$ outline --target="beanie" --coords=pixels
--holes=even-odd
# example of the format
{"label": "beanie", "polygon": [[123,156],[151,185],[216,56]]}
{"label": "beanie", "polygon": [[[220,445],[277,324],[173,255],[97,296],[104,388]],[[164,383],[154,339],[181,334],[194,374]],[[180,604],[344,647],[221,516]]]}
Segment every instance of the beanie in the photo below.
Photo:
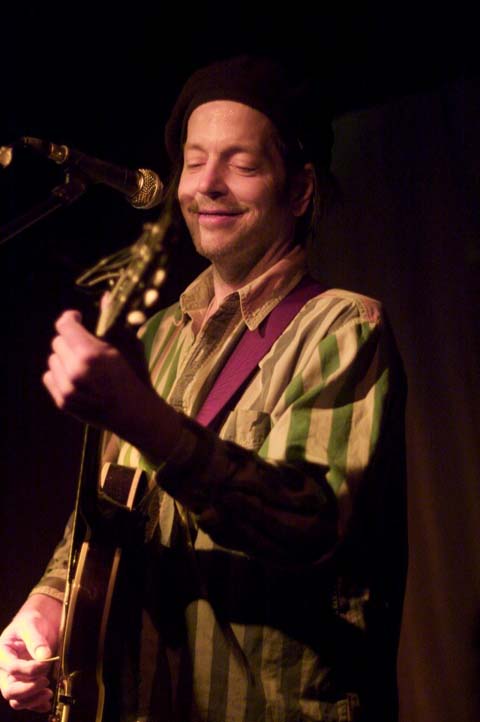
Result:
{"label": "beanie", "polygon": [[314,94],[310,85],[306,81],[298,82],[289,76],[284,66],[270,58],[243,55],[219,61],[198,70],[186,82],[173,108],[165,129],[165,145],[172,163],[178,160],[185,140],[188,120],[193,111],[202,104],[217,100],[227,100],[239,102],[258,110],[268,117],[276,128],[288,151],[302,162],[310,161],[327,171],[330,165],[333,136],[330,113]]}

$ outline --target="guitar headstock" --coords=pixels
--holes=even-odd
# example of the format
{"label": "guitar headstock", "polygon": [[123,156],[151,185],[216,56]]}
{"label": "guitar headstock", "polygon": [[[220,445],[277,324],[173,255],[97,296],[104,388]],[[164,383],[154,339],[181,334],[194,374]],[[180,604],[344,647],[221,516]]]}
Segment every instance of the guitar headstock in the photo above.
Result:
{"label": "guitar headstock", "polygon": [[142,235],[132,247],[129,263],[120,271],[118,278],[109,294],[108,302],[102,306],[96,328],[96,335],[102,337],[115,334],[116,331],[125,326],[135,328],[143,324],[147,317],[147,311],[152,311],[159,299],[159,290],[166,278],[168,256],[165,240],[171,225],[171,215],[167,210],[157,222],[144,224]]}

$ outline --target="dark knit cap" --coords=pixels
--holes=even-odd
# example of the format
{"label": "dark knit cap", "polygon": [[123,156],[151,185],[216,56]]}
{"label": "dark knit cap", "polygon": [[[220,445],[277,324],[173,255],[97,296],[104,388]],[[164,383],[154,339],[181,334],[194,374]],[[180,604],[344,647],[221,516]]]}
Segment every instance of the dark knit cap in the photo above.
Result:
{"label": "dark knit cap", "polygon": [[306,82],[300,84],[290,79],[285,68],[271,59],[246,55],[220,61],[196,71],[186,82],[175,104],[165,129],[165,143],[168,154],[172,162],[177,161],[185,139],[188,119],[195,108],[205,103],[216,100],[228,100],[240,102],[262,112],[272,121],[291,155],[304,162],[310,161],[327,171],[330,165],[333,136],[330,115],[314,96]]}

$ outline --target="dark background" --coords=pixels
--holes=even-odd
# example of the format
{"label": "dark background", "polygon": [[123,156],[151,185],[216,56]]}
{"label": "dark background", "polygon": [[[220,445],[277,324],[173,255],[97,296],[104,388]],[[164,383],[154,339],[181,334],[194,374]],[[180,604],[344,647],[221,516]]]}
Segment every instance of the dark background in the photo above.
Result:
{"label": "dark background", "polygon": [[[452,423],[452,434],[430,439],[429,454],[437,457],[452,438],[470,433],[478,420],[478,409],[460,424],[442,405],[421,404],[423,392],[431,400],[439,388],[428,389],[428,374],[421,360],[426,325],[432,333],[431,308],[445,303],[445,288],[460,314],[477,319],[478,283],[478,184],[461,185],[460,156],[473,172],[479,165],[465,139],[478,151],[478,31],[472,15],[462,4],[432,10],[400,8],[348,10],[310,9],[304,3],[272,10],[245,4],[189,6],[129,5],[128,10],[72,5],[46,4],[10,4],[2,16],[0,146],[26,134],[66,144],[97,157],[130,167],[153,167],[165,178],[167,171],[162,139],[167,114],[184,80],[196,68],[218,58],[247,51],[273,53],[286,60],[293,69],[308,68],[336,113],[337,134],[334,162],[348,189],[365,197],[370,219],[363,228],[358,216],[329,236],[334,241],[315,261],[335,285],[347,285],[387,300],[413,385],[410,422],[413,451],[410,458],[411,478],[435,476],[415,444],[418,430],[444,417],[443,432]],[[74,278],[97,259],[136,240],[144,221],[155,218],[155,211],[138,212],[107,187],[93,187],[81,200],[0,247],[2,344],[1,404],[2,420],[0,537],[2,593],[0,604],[1,627],[10,618],[41,571],[53,543],[57,540],[72,502],[80,447],[81,425],[55,411],[40,382],[55,318],[67,306],[81,307],[90,323],[95,316],[95,302],[74,288]],[[443,705],[432,699],[438,678],[433,661],[438,654],[454,668],[465,647],[448,645],[447,639],[465,639],[472,661],[467,673],[478,668],[478,618],[471,613],[466,624],[449,613],[458,604],[445,602],[433,624],[425,594],[425,574],[433,573],[428,592],[435,597],[458,594],[458,579],[431,569],[456,569],[464,581],[472,566],[459,573],[457,559],[475,559],[473,536],[459,540],[459,528],[474,528],[479,517],[476,488],[448,490],[470,500],[468,509],[453,509],[458,525],[446,532],[442,514],[427,513],[420,526],[431,531],[422,537],[417,510],[431,509],[431,487],[411,487],[411,536],[414,546],[407,624],[401,670],[403,720],[472,720],[476,702],[466,703],[464,697],[478,698],[473,684],[450,681]],[[0,171],[0,223],[5,223],[47,196],[51,188],[62,181],[62,170],[42,159],[20,151],[11,167]],[[468,373],[457,375],[454,385],[467,408],[476,389],[478,336],[446,338],[440,325],[435,342],[462,349]],[[417,159],[436,172],[434,184],[426,175],[422,181],[436,210],[450,207],[451,193],[468,195],[469,224],[461,214],[462,201],[434,216],[424,236],[415,226],[425,220],[425,207],[414,207],[409,182],[418,194],[419,178],[412,170]],[[457,113],[448,115],[458,141],[440,157],[429,130],[429,113],[448,101]],[[182,251],[175,263],[165,303],[193,276],[198,265],[192,253]],[[396,178],[386,169],[372,180],[365,171],[379,166],[368,140],[374,133],[386,139],[381,157],[398,170]],[[394,217],[401,248],[396,266],[381,237]],[[480,611],[472,578],[461,591],[469,595],[469,608]],[[36,718],[27,712],[15,715],[1,702],[1,720]],[[403,209],[387,212],[384,201],[402,195]],[[438,241],[447,238],[439,229],[442,223],[451,230],[439,256]],[[437,541],[450,537],[447,559]],[[408,325],[418,311],[425,325]],[[455,454],[451,452],[452,478],[456,478]],[[366,153],[355,155],[355,138]],[[384,178],[391,184],[392,194],[386,194]],[[411,299],[420,286],[419,305]],[[397,222],[410,217],[410,228]]]}

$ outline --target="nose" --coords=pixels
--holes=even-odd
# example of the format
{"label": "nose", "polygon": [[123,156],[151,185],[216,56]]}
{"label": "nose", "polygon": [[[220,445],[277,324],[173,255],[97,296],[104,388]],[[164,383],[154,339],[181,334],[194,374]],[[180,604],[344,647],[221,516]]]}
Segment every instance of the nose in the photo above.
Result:
{"label": "nose", "polygon": [[214,198],[224,195],[228,192],[228,187],[226,183],[221,163],[217,159],[211,158],[206,162],[201,171],[198,186],[198,192],[209,197]]}

